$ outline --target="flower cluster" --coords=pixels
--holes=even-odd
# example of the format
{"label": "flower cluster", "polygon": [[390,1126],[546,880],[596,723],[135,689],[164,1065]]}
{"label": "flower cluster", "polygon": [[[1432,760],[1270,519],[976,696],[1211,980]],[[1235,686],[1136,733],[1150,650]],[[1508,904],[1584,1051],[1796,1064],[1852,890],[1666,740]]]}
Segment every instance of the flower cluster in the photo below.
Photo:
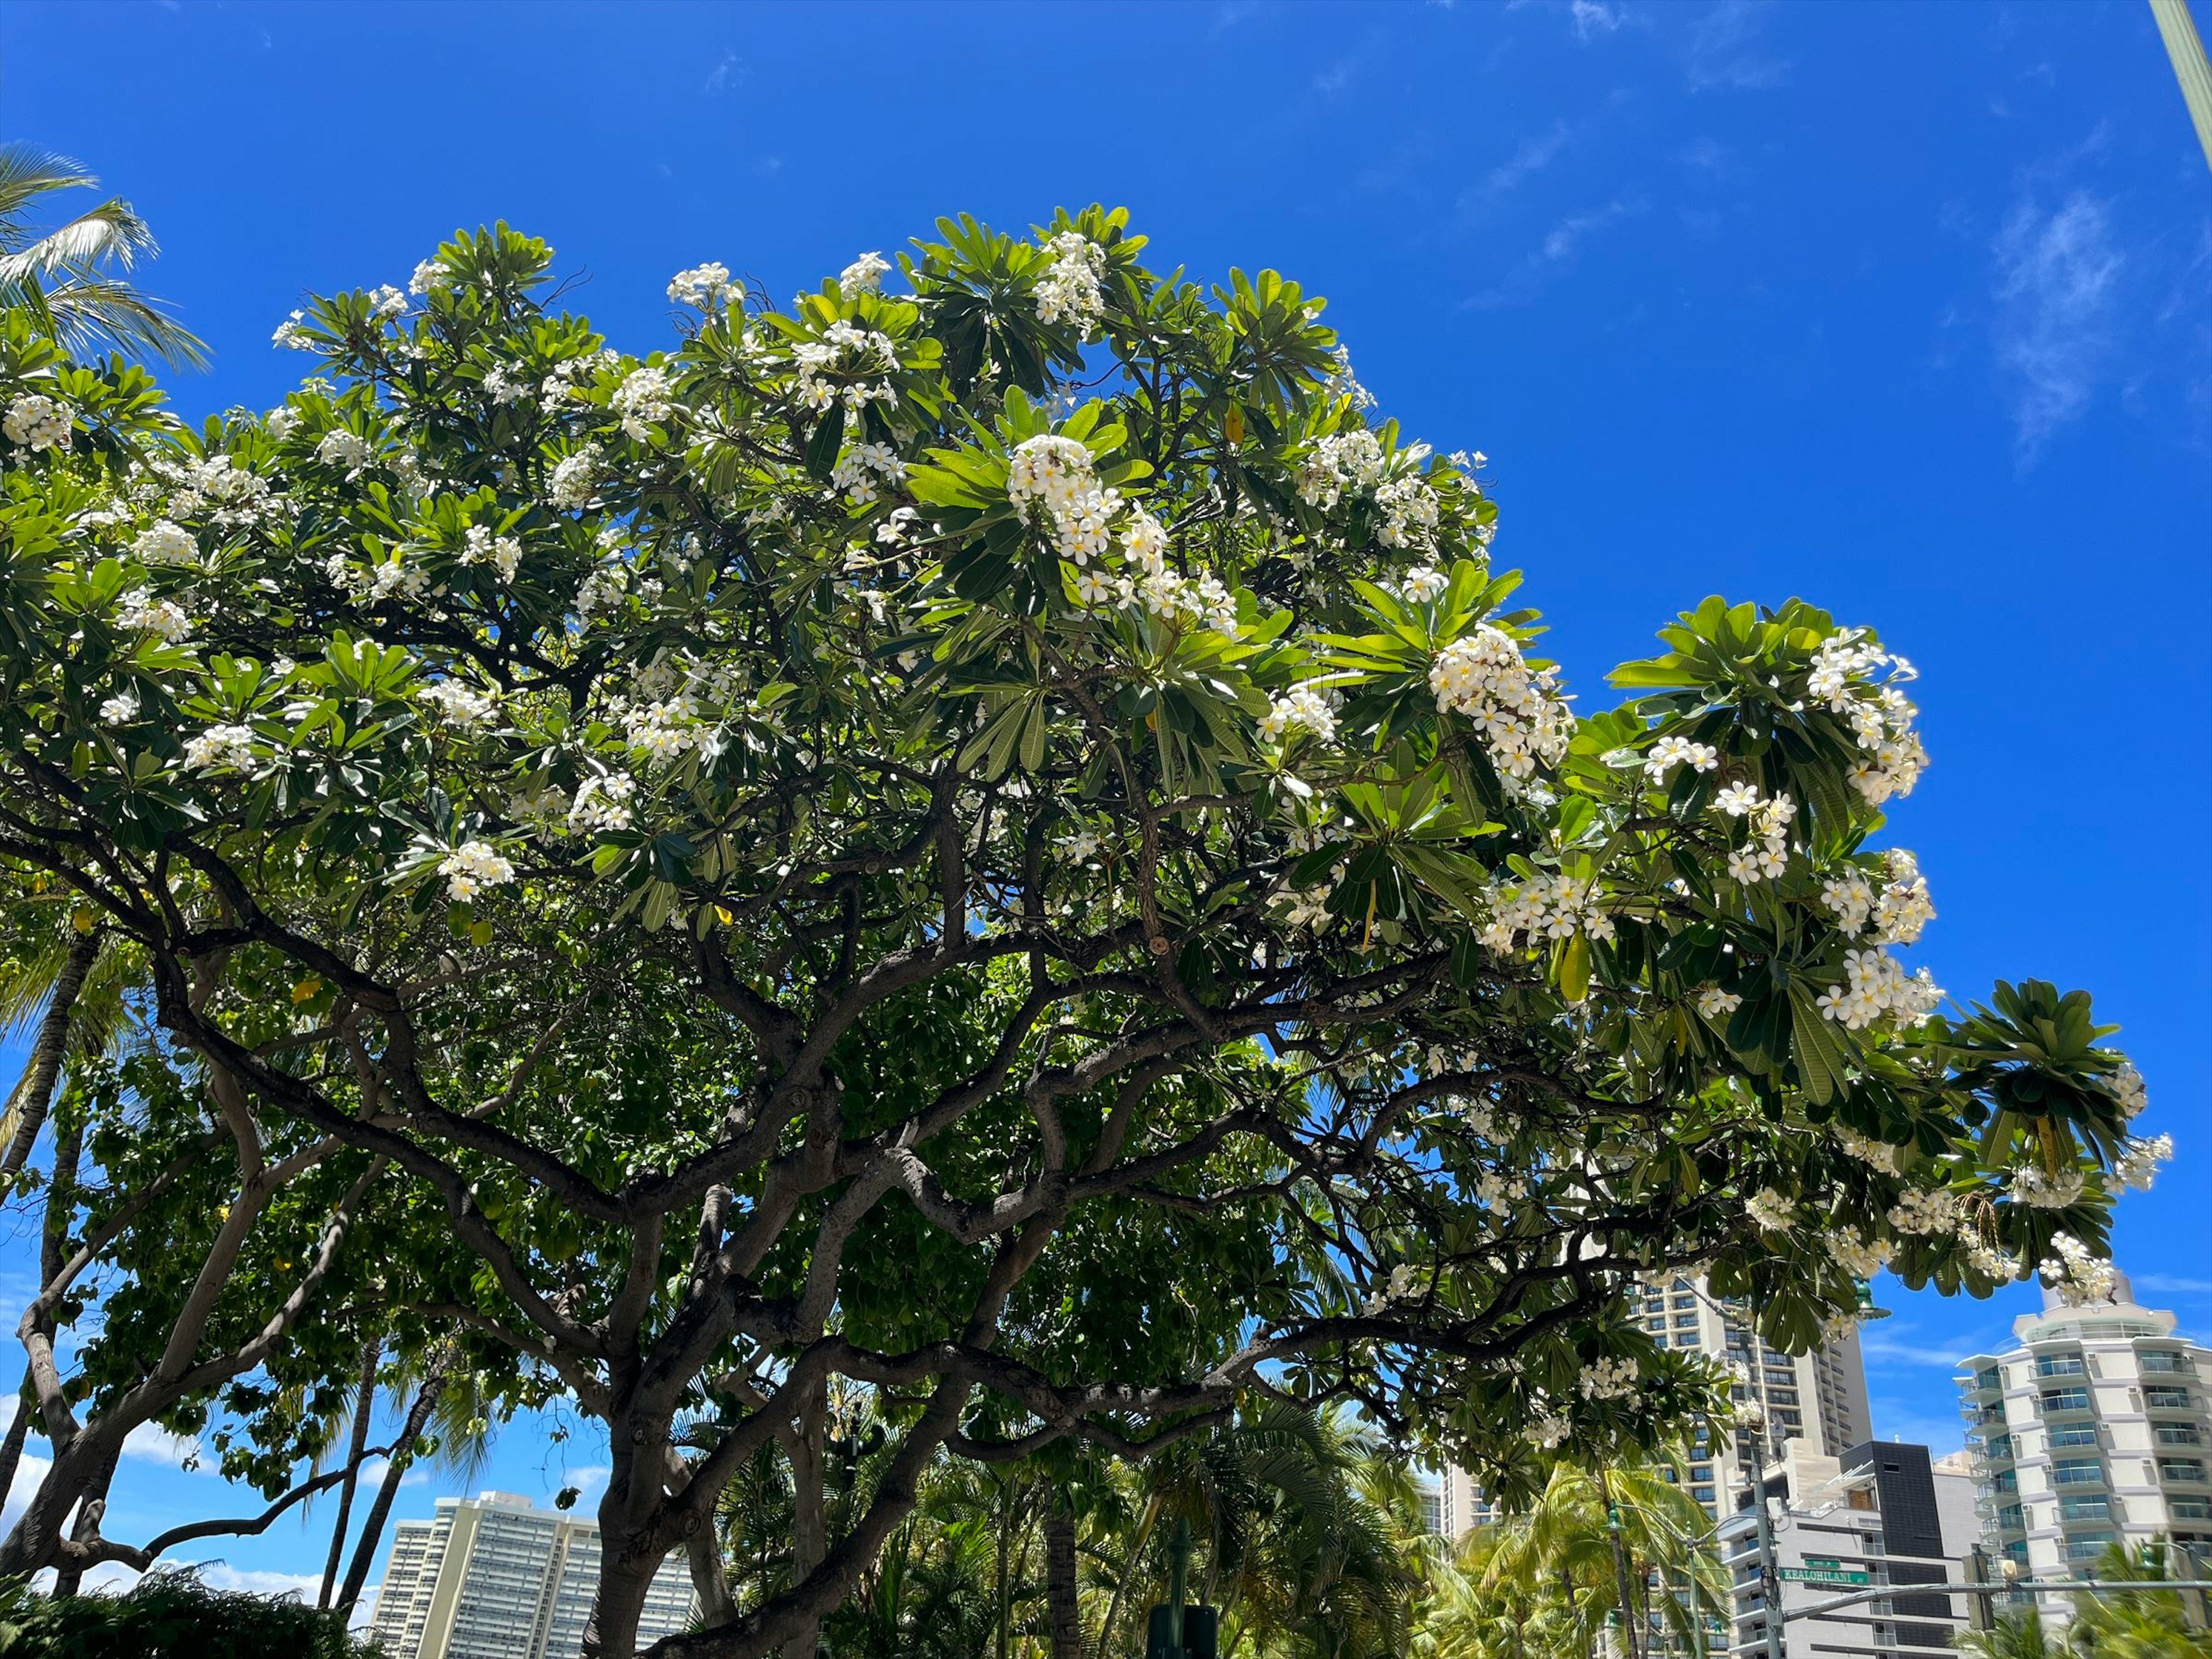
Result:
{"label": "flower cluster", "polygon": [[858,414],[872,401],[890,406],[896,399],[890,378],[897,369],[896,348],[887,335],[842,321],[830,324],[819,339],[802,342],[793,348],[795,373],[793,392],[801,409],[818,413],[842,401],[848,410]]}
{"label": "flower cluster", "polygon": [[1105,270],[1105,250],[1079,232],[1068,231],[1052,237],[1046,245],[1054,258],[1035,286],[1034,299],[1037,319],[1047,325],[1068,323],[1084,335],[1090,335],[1103,313],[1103,297],[1100,282]]}
{"label": "flower cluster", "polygon": [[1449,586],[1449,577],[1431,566],[1422,565],[1415,567],[1407,572],[1400,585],[1400,592],[1409,603],[1424,604],[1437,597]]}
{"label": "flower cluster", "polygon": [[1899,687],[1917,676],[1910,662],[1874,646],[1865,629],[1846,629],[1828,639],[1814,653],[1808,683],[1809,695],[1849,721],[1863,757],[1851,769],[1851,781],[1871,805],[1910,793],[1929,759],[1912,725],[1918,711]]}
{"label": "flower cluster", "polygon": [[1530,671],[1515,641],[1495,627],[1480,623],[1469,634],[1452,641],[1439,654],[1428,677],[1440,711],[1459,711],[1476,724],[1495,769],[1510,789],[1533,776],[1539,762],[1555,765],[1565,757],[1575,724],[1557,690],[1556,670]]}
{"label": "flower cluster", "polygon": [[1612,918],[1597,908],[1599,894],[1595,882],[1582,878],[1539,872],[1534,877],[1497,886],[1487,894],[1493,918],[1482,932],[1481,939],[1486,947],[1502,955],[1512,951],[1524,934],[1530,947],[1545,939],[1566,939],[1579,932],[1594,941],[1608,941],[1615,935]]}
{"label": "flower cluster", "polygon": [[302,350],[313,350],[316,349],[315,342],[306,334],[303,329],[304,312],[296,308],[271,332],[272,345],[286,349]]}
{"label": "flower cluster", "polygon": [[166,519],[160,519],[138,534],[131,544],[131,552],[145,564],[189,563],[198,559],[199,549],[196,538],[190,532]]}
{"label": "flower cluster", "polygon": [[1741,781],[1720,790],[1712,809],[1727,817],[1741,819],[1758,839],[1730,851],[1726,867],[1729,878],[1745,885],[1782,875],[1788,866],[1790,825],[1796,815],[1796,803],[1786,793],[1763,799],[1755,785]]}
{"label": "flower cluster", "polygon": [[435,680],[417,692],[418,698],[435,709],[446,724],[466,730],[489,725],[499,713],[496,695],[479,691],[458,680],[448,678]]}
{"label": "flower cluster", "polygon": [[478,525],[469,526],[459,562],[465,567],[489,562],[504,581],[512,582],[519,568],[523,550],[519,538],[510,536],[495,536],[489,526]]}
{"label": "flower cluster", "polygon": [[183,764],[187,770],[210,771],[224,769],[246,770],[252,767],[253,733],[250,728],[240,725],[216,725],[186,740]]}
{"label": "flower cluster", "polygon": [[2066,1169],[2053,1173],[2034,1164],[2016,1170],[2008,1188],[2012,1201],[2036,1209],[2063,1209],[2079,1201],[2086,1188],[2086,1177],[2079,1169]]}
{"label": "flower cluster", "polygon": [[1438,521],[1438,501],[1433,490],[1419,479],[1409,477],[1386,483],[1375,491],[1374,503],[1382,519],[1376,528],[1376,539],[1383,545],[1398,549],[1429,545]]}
{"label": "flower cluster", "polygon": [[2152,1139],[2130,1140],[2125,1152],[2113,1163],[2112,1174],[2115,1181],[2123,1189],[2150,1190],[2159,1164],[2171,1160],[2174,1146],[2171,1136],[2161,1134]]}
{"label": "flower cluster", "polygon": [[0,420],[0,430],[11,443],[38,452],[69,443],[74,414],[66,404],[42,393],[22,393],[15,398]]}
{"label": "flower cluster", "polygon": [[1304,730],[1322,744],[1334,740],[1337,724],[1335,712],[1323,694],[1311,688],[1299,687],[1273,700],[1268,714],[1261,718],[1259,726],[1261,735],[1269,739],[1281,738],[1294,730]]}
{"label": "flower cluster", "polygon": [[2038,1272],[2066,1306],[2078,1307],[2112,1301],[2117,1286],[2117,1272],[2110,1260],[2096,1258],[2080,1240],[2062,1232],[2052,1238],[2053,1255],[2039,1264]]}
{"label": "flower cluster", "polygon": [[1327,512],[1339,507],[1346,493],[1371,494],[1382,484],[1386,460],[1378,438],[1364,426],[1349,432],[1327,434],[1316,440],[1300,463],[1294,480],[1300,497],[1308,506]]}
{"label": "flower cluster", "polygon": [[1869,1238],[1856,1227],[1846,1225],[1826,1229],[1820,1236],[1831,1256],[1848,1273],[1858,1279],[1871,1279],[1891,1259],[1892,1249],[1886,1240]]}
{"label": "flower cluster", "polygon": [[665,290],[670,301],[710,312],[742,298],[742,285],[732,282],[728,267],[719,262],[710,262],[675,273]]}
{"label": "flower cluster", "polygon": [[351,478],[373,459],[374,450],[368,441],[360,434],[343,428],[334,428],[325,434],[317,445],[314,454],[318,460],[331,466],[346,470]]}
{"label": "flower cluster", "polygon": [[495,364],[485,372],[482,383],[485,393],[496,404],[503,406],[520,402],[532,395],[532,387],[527,374],[515,370],[506,365]]}
{"label": "flower cluster", "polygon": [[564,458],[556,466],[548,483],[547,501],[550,506],[567,510],[580,510],[589,504],[598,486],[600,453],[596,445],[587,444]]}
{"label": "flower cluster", "polygon": [[1823,1016],[1856,1032],[1891,1016],[1902,1024],[1915,1025],[1923,1023],[1934,1012],[1942,995],[1925,968],[1909,976],[1898,959],[1878,949],[1847,951],[1845,959],[1846,982],[1822,993],[1815,1001]]}
{"label": "flower cluster", "polygon": [[1872,1139],[1845,1128],[1837,1127],[1832,1134],[1837,1147],[1849,1156],[1878,1171],[1894,1176],[1900,1170],[1900,1147],[1887,1143]]}
{"label": "flower cluster", "polygon": [[1732,1014],[1741,1006],[1742,997],[1713,984],[1699,988],[1695,1000],[1696,1006],[1700,1016],[1709,1021],[1717,1021]]}
{"label": "flower cluster", "polygon": [[650,437],[653,425],[668,420],[672,411],[668,376],[663,369],[642,366],[627,374],[612,396],[612,407],[618,415],[623,431],[634,441],[645,441]]}
{"label": "flower cluster", "polygon": [[634,754],[653,760],[673,760],[695,749],[702,755],[711,757],[720,748],[720,732],[699,723],[697,704],[689,694],[680,694],[635,705],[624,712],[626,740]]}
{"label": "flower cluster", "polygon": [[2124,1117],[2131,1121],[2147,1107],[2147,1088],[2140,1073],[2133,1065],[2123,1065],[2112,1079],[2109,1086],[2118,1102]]}
{"label": "flower cluster", "polygon": [[1778,1233],[1789,1230],[1796,1216],[1795,1206],[1785,1196],[1769,1188],[1762,1188],[1745,1200],[1746,1212],[1763,1232]]}
{"label": "flower cluster", "polygon": [[1648,751],[1645,764],[1648,775],[1654,784],[1662,783],[1675,766],[1686,763],[1698,774],[1716,770],[1720,762],[1717,751],[1712,745],[1692,742],[1678,736],[1672,735],[1660,738]]}
{"label": "flower cluster", "polygon": [[854,506],[866,506],[878,500],[882,487],[902,484],[908,473],[906,463],[890,445],[875,442],[855,444],[839,457],[832,470],[831,483]]}
{"label": "flower cluster", "polygon": [[849,301],[864,293],[880,292],[883,278],[892,267],[878,252],[872,251],[863,253],[844,269],[837,280],[842,296]]}
{"label": "flower cluster", "polygon": [[418,262],[411,275],[408,289],[409,293],[418,297],[445,289],[451,285],[452,276],[440,260],[434,258]]}
{"label": "flower cluster", "polygon": [[515,874],[513,864],[483,840],[471,839],[451,853],[440,863],[438,873],[447,878],[448,896],[458,902],[471,901],[483,890],[511,883]]}
{"label": "flower cluster", "polygon": [[1878,895],[1864,872],[1854,866],[1824,880],[1821,902],[1837,918],[1844,933],[1856,936],[1873,926],[1876,944],[1910,943],[1915,941],[1936,914],[1925,881],[1911,853],[1893,848],[1883,855],[1887,881]]}
{"label": "flower cluster", "polygon": [[185,638],[191,632],[192,623],[184,610],[173,599],[156,599],[149,587],[138,587],[122,594],[117,615],[118,627],[151,632],[173,643]]}
{"label": "flower cluster", "polygon": [[633,799],[636,789],[635,781],[623,773],[593,775],[581,782],[567,811],[565,822],[571,832],[614,831],[628,829],[634,821]]}
{"label": "flower cluster", "polygon": [[1915,1236],[1958,1234],[1967,1223],[1960,1196],[1948,1188],[1907,1187],[1899,1193],[1898,1200],[1887,1213],[1890,1224],[1899,1233]]}
{"label": "flower cluster", "polygon": [[1641,1371],[1635,1360],[1627,1358],[1600,1358],[1583,1367],[1578,1383],[1578,1391],[1586,1401],[1620,1401],[1632,1408],[1642,1400]]}

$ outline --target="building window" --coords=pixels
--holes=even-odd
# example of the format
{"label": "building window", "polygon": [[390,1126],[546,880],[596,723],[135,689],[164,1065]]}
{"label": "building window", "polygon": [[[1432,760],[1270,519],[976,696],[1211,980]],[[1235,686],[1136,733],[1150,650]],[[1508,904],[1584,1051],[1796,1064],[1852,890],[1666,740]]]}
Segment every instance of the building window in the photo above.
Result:
{"label": "building window", "polygon": [[2109,1499],[2100,1498],[2070,1498],[2062,1500],[2061,1508],[2062,1518],[2068,1522],[2085,1520],[2104,1521],[2111,1518]]}
{"label": "building window", "polygon": [[1677,1312],[1674,1318],[1674,1322],[1676,1327],[1690,1326],[1694,1327],[1698,1322],[1697,1314],[1692,1311],[1686,1313]]}
{"label": "building window", "polygon": [[2058,1460],[2052,1467],[2052,1480],[2057,1485],[2101,1484],[2105,1478],[2100,1461],[2094,1459]]}
{"label": "building window", "polygon": [[2064,1447],[2094,1446],[2100,1443],[2099,1431],[2094,1426],[2078,1425],[2051,1429],[2049,1435],[2050,1444],[2054,1449]]}
{"label": "building window", "polygon": [[2143,1391],[2146,1404],[2149,1408],[2185,1410],[2191,1406],[2191,1396],[2186,1389],[2160,1386],[2147,1386]]}
{"label": "building window", "polygon": [[2071,1563],[2093,1559],[2100,1555],[2115,1540],[2109,1531],[2077,1535],[2069,1539],[2064,1548],[2064,1558]]}
{"label": "building window", "polygon": [[2166,1480],[2203,1484],[2205,1479],[2205,1466],[2201,1459],[2160,1458],[2157,1462],[2160,1474]]}
{"label": "building window", "polygon": [[2081,1376],[2086,1369],[2082,1358],[2077,1356],[2047,1355],[2039,1357],[2037,1361],[2036,1373],[2039,1377]]}
{"label": "building window", "polygon": [[2212,1499],[2191,1497],[2176,1497],[2169,1499],[2167,1504],[2172,1517],[2177,1520],[2212,1520]]}
{"label": "building window", "polygon": [[2181,1354],[2147,1350],[2138,1355],[2139,1368],[2143,1373],[2185,1374],[2189,1369]]}
{"label": "building window", "polygon": [[2087,1411],[2091,1403],[2086,1389],[2073,1388],[2044,1392],[2040,1397],[2041,1409],[2046,1413]]}
{"label": "building window", "polygon": [[2154,1425],[2154,1439],[2159,1445],[2183,1446],[2196,1446],[2202,1443],[2200,1431],[2195,1425],[2161,1424]]}

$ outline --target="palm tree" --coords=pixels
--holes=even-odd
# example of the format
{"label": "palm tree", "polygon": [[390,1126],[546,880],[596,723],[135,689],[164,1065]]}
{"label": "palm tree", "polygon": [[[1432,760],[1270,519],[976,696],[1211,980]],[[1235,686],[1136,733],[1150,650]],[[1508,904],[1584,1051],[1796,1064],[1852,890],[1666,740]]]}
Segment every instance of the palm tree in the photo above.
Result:
{"label": "palm tree", "polygon": [[[1617,1466],[1594,1471],[1561,1462],[1554,1466],[1541,1495],[1526,1513],[1504,1520],[1481,1547],[1477,1591],[1525,1612],[1514,1626],[1518,1631],[1535,1623],[1571,1631],[1570,1650],[1590,1652],[1608,1624],[1623,1630],[1626,1651],[1638,1652],[1643,1633],[1658,1626],[1676,1650],[1705,1653],[1709,1623],[1726,1617],[1731,1601],[1727,1575],[1710,1545],[1711,1522],[1704,1510],[1656,1464]],[[1468,1646],[1468,1653],[1523,1650],[1519,1638],[1505,1648]],[[1527,1652],[1545,1650],[1527,1642]]]}
{"label": "palm tree", "polygon": [[174,367],[204,368],[209,359],[207,346],[125,277],[139,256],[158,251],[149,228],[125,200],[113,197],[40,234],[31,228],[33,211],[48,197],[69,189],[96,187],[99,179],[78,162],[31,144],[0,143],[0,308],[21,308],[39,319],[44,329],[79,356],[103,349],[159,358]]}
{"label": "palm tree", "polygon": [[2039,1610],[2031,1607],[2022,1613],[2002,1615],[1990,1630],[1965,1632],[1955,1638],[1958,1648],[1976,1659],[2061,1659],[2063,1650],[2051,1640]]}

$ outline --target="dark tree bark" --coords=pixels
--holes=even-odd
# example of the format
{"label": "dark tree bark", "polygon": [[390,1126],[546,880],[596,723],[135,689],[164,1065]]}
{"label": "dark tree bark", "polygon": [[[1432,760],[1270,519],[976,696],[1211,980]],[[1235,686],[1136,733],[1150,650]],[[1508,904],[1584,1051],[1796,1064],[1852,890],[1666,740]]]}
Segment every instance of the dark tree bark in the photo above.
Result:
{"label": "dark tree bark", "polygon": [[349,1443],[349,1455],[317,1606],[327,1608],[335,1588],[357,1483],[359,1468],[368,1439],[376,1389],[376,1372],[382,1352],[381,1336],[363,1344],[361,1378]]}
{"label": "dark tree bark", "polygon": [[409,1453],[418,1442],[432,1412],[443,1392],[457,1359],[457,1351],[449,1345],[437,1352],[395,1441],[390,1462],[368,1516],[335,1607],[340,1613],[349,1613],[360,1595],[374,1560],[381,1532],[393,1504]]}
{"label": "dark tree bark", "polygon": [[1050,1498],[1044,1522],[1045,1534],[1047,1590],[1052,1659],[1084,1659],[1078,1584],[1077,1528],[1074,1516],[1066,1508],[1062,1494],[1056,1492]]}
{"label": "dark tree bark", "polygon": [[18,1124],[15,1134],[0,1158],[0,1180],[13,1176],[24,1167],[46,1117],[67,1048],[70,1020],[77,998],[100,951],[100,938],[94,933],[76,939],[70,944],[51,993],[20,1086]]}

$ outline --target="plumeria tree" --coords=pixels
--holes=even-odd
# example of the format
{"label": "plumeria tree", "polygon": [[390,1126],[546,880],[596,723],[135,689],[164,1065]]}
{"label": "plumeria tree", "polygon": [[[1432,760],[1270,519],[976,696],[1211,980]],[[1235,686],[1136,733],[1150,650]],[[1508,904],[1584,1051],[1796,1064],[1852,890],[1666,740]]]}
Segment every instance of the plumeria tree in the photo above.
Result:
{"label": "plumeria tree", "polygon": [[[667,349],[625,356],[548,299],[549,249],[503,227],[453,238],[397,286],[316,300],[277,331],[317,371],[279,409],[176,426],[136,379],[5,342],[0,854],[142,957],[164,1051],[212,1139],[309,1162],[297,1225],[323,1216],[327,1264],[296,1288],[417,1342],[458,1327],[478,1373],[573,1400],[611,1442],[593,1652],[627,1656],[653,1571],[688,1549],[708,1625],[654,1651],[730,1656],[803,1649],[902,1519],[933,1459],[1013,1462],[1068,1441],[1136,1457],[1224,1422],[1240,1397],[1354,1402],[1380,1430],[1460,1458],[1509,1495],[1535,1479],[1534,1448],[1650,1443],[1726,1382],[1643,1336],[1626,1300],[1638,1275],[1702,1269],[1790,1350],[1816,1345],[1877,1267],[1973,1294],[2045,1265],[2075,1295],[2101,1292],[2109,1201],[2154,1155],[2129,1131],[2142,1089],[2076,994],[2030,981],[1954,1015],[1899,956],[1934,914],[1922,875],[1884,829],[1924,764],[1901,658],[1808,604],[1697,604],[1616,678],[1628,701],[1578,719],[1491,547],[1498,520],[1478,454],[1438,455],[1377,417],[1314,297],[1272,271],[1207,288],[1150,269],[1123,214],[1092,208],[1016,238],[961,219],[892,262],[870,253],[785,308],[713,264],[677,276]],[[55,1460],[0,1569],[94,1558],[118,1547],[70,1516],[88,1440],[147,1378],[80,1385],[34,1367]],[[788,1589],[741,1611],[708,1547],[719,1493],[768,1455],[795,1472],[797,1546]],[[874,1393],[888,1461],[833,1537],[822,1523],[823,1398],[833,1378]],[[325,1369],[349,1388],[362,1329],[340,1318]]]}

